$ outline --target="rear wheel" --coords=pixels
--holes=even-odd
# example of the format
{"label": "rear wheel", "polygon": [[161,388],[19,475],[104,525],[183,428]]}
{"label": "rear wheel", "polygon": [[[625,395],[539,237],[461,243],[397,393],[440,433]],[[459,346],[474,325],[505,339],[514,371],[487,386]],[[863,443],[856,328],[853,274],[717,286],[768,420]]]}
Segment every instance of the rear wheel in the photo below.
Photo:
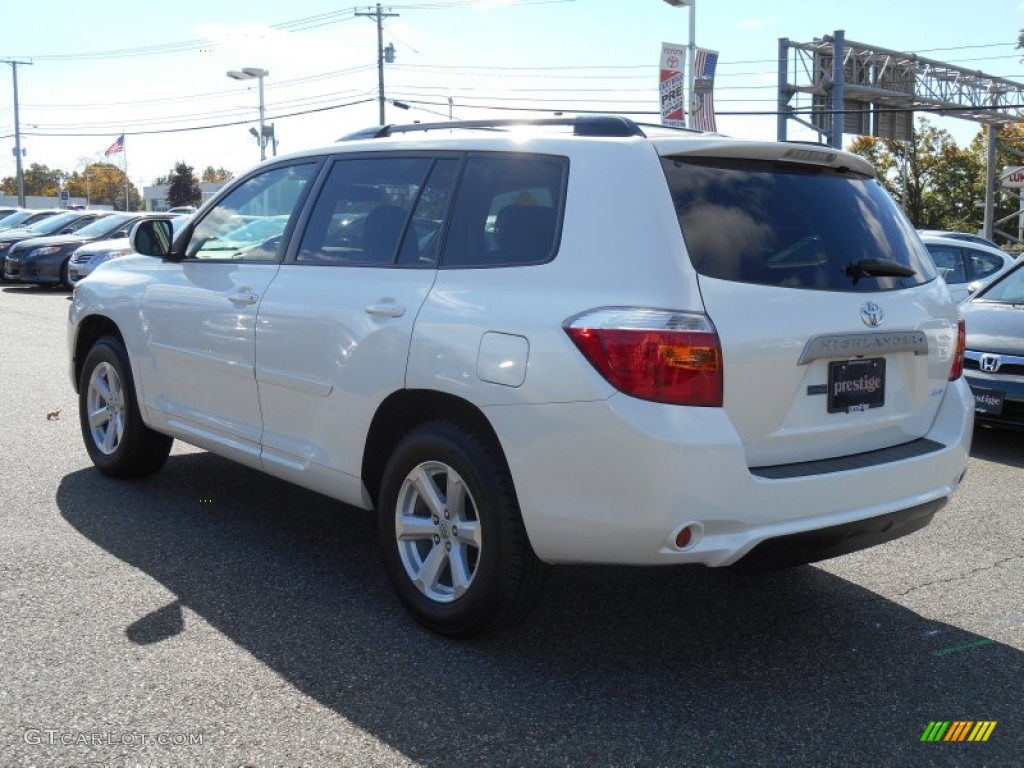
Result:
{"label": "rear wheel", "polygon": [[451,636],[469,636],[497,623],[511,623],[525,616],[543,584],[544,567],[532,551],[523,526],[510,477],[495,448],[461,425],[433,421],[414,430],[395,448],[383,476],[378,514],[386,570],[402,601],[417,620],[434,631]]}
{"label": "rear wheel", "polygon": [[79,384],[79,411],[81,428],[86,448],[95,466],[106,475],[124,478],[146,476],[159,470],[167,459],[173,442],[172,438],[149,429],[143,422],[138,408],[128,356],[123,344],[115,337],[107,336],[95,342],[85,359]]}

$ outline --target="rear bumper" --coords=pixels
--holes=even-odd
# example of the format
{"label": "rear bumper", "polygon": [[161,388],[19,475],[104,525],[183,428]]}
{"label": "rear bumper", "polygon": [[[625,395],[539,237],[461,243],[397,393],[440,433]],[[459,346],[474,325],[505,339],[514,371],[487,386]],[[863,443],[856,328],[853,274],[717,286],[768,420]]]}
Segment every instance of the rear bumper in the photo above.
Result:
{"label": "rear bumper", "polygon": [[[748,466],[741,442],[722,409],[662,406],[616,394],[605,402],[484,408],[503,441],[528,534],[537,556],[548,562],[645,565],[699,563],[713,567],[736,564],[764,544],[764,553],[753,558],[780,557],[820,559],[896,538],[924,526],[953,494],[965,473],[973,430],[973,403],[967,384],[961,379],[947,387],[931,430],[925,436],[882,450],[790,466],[776,473]],[[676,535],[686,526],[693,535],[689,546],[677,548]]]}
{"label": "rear bumper", "polygon": [[944,498],[880,516],[801,533],[787,535],[765,540],[758,544],[747,554],[735,563],[733,567],[754,569],[793,566],[822,560],[846,554],[897,539],[921,529],[929,524],[934,514],[947,503]]}

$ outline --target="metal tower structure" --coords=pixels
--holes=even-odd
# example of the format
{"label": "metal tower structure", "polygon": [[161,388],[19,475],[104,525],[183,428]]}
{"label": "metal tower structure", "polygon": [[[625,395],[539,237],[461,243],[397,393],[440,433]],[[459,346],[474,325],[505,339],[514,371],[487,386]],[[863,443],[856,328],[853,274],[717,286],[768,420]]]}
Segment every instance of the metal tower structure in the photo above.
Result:
{"label": "metal tower structure", "polygon": [[987,169],[984,232],[990,239],[993,234],[994,195],[998,190],[998,171],[995,167],[997,138],[1003,124],[1024,122],[1024,84],[920,56],[847,40],[842,29],[830,35],[810,43],[795,43],[786,38],[779,39],[777,132],[779,140],[786,141],[788,124],[791,119],[817,132],[832,147],[841,148],[844,133],[910,141],[913,130],[914,109],[925,109],[930,113],[975,121],[988,126]]}

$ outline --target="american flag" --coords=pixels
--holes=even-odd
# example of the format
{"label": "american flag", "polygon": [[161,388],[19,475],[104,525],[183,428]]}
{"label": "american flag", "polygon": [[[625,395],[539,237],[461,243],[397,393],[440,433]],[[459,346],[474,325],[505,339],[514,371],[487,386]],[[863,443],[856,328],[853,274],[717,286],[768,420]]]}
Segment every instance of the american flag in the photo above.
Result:
{"label": "american flag", "polygon": [[714,78],[718,57],[718,52],[697,48],[695,52],[694,80],[695,102],[693,113],[693,127],[699,130],[713,132],[717,131],[713,95]]}
{"label": "american flag", "polygon": [[121,134],[105,152],[105,156],[109,157],[110,155],[125,151],[125,139],[124,134]]}

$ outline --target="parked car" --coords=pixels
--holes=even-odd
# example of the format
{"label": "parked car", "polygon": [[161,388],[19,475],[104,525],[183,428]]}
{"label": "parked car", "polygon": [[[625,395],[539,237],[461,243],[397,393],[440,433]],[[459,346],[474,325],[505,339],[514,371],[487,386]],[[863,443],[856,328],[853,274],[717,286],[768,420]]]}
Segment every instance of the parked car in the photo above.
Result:
{"label": "parked car", "polygon": [[196,212],[197,208],[194,206],[177,206],[169,208],[166,212],[167,213],[190,215]]}
{"label": "parked car", "polygon": [[8,269],[5,258],[12,246],[24,240],[55,235],[66,235],[71,234],[99,218],[109,215],[109,211],[65,211],[43,218],[27,226],[0,231],[0,256],[4,261],[2,271],[4,279],[18,279],[18,272]]}
{"label": "parked car", "polygon": [[[67,271],[68,282],[73,286],[90,274],[101,264],[109,260],[136,253],[132,250],[127,234],[122,237],[114,237],[86,243],[74,250],[70,258]],[[170,220],[175,234],[188,220],[188,216],[161,214],[147,214],[144,218],[162,218]]]}
{"label": "parked car", "polygon": [[[77,285],[69,316],[70,375],[78,394],[83,442],[97,469],[114,477],[137,477],[159,470],[176,438],[364,509],[376,509],[385,568],[403,603],[426,627],[451,636],[467,635],[526,614],[544,578],[544,563],[790,565],[843,554],[917,531],[948,501],[964,475],[973,428],[973,402],[961,372],[964,326],[920,239],[862,159],[846,152],[644,126],[611,115],[531,121],[485,121],[375,128],[328,147],[268,160],[230,183],[173,238],[168,221],[140,221],[129,238],[140,255],[115,259]],[[282,235],[235,250],[216,249],[242,215],[289,217]],[[362,235],[342,242],[351,227],[336,225],[351,214]]]}
{"label": "parked car", "polygon": [[4,206],[6,207],[0,207],[0,220],[10,215],[24,209],[17,207]]}
{"label": "parked car", "polygon": [[1024,262],[1018,263],[961,306],[966,322],[965,376],[975,398],[976,421],[982,425],[1024,428]]}
{"label": "parked car", "polygon": [[939,230],[926,230],[918,230],[919,235],[924,236],[933,236],[942,237],[960,240],[980,245],[984,245],[993,248],[999,248],[998,244],[980,235],[970,233],[953,231]]}
{"label": "parked car", "polygon": [[12,213],[0,220],[0,231],[29,226],[34,223],[41,220],[63,212],[60,208],[50,210],[23,210]]}
{"label": "parked car", "polygon": [[83,244],[98,241],[108,241],[127,238],[132,226],[141,219],[153,216],[143,212],[118,212],[103,216],[72,233],[24,240],[12,246],[8,251],[4,265],[5,277],[9,280],[19,280],[23,282],[55,286],[60,285],[69,289],[74,286],[69,273],[71,255]]}
{"label": "parked car", "polygon": [[1013,255],[998,248],[945,236],[920,235],[955,301],[962,301],[1016,263]]}

